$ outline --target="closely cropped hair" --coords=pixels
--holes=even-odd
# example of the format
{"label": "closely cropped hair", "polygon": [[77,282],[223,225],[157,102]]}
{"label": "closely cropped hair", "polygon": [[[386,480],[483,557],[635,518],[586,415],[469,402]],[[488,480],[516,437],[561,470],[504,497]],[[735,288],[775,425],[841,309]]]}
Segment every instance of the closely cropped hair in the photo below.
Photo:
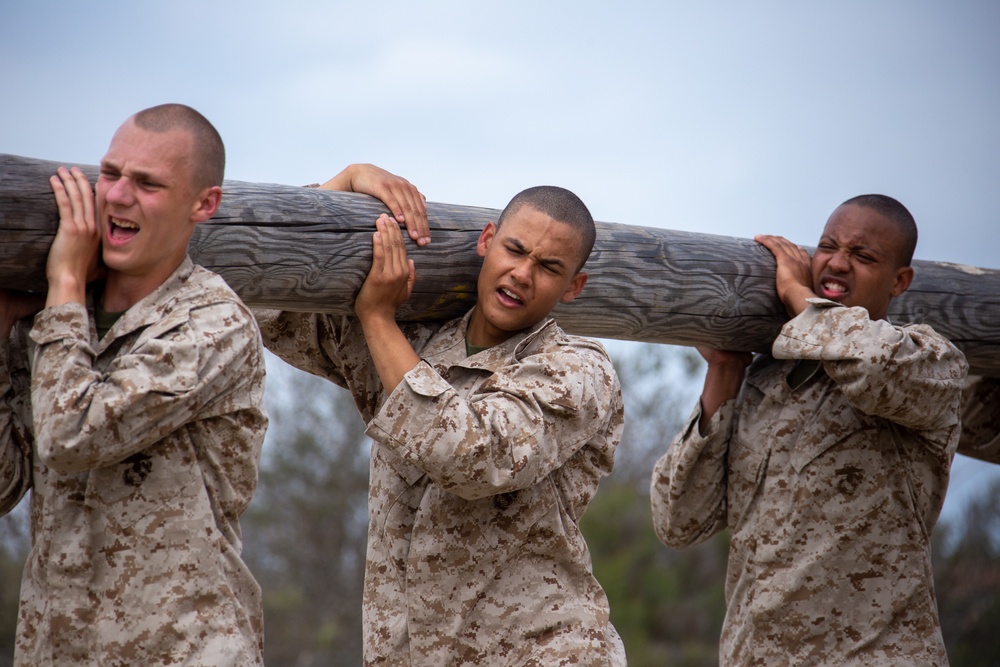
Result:
{"label": "closely cropped hair", "polygon": [[911,264],[918,238],[917,226],[912,215],[904,205],[894,198],[879,194],[868,194],[854,197],[845,201],[842,205],[854,205],[876,211],[896,223],[901,233],[902,241],[900,248],[900,267],[907,267]]}
{"label": "closely cropped hair", "polygon": [[576,272],[580,271],[591,254],[596,238],[596,228],[592,215],[579,197],[567,189],[556,186],[536,186],[524,190],[513,197],[501,213],[496,224],[498,230],[505,219],[514,214],[522,207],[527,205],[559,222],[572,226],[579,235],[581,243],[581,256]]}
{"label": "closely cropped hair", "polygon": [[222,186],[225,166],[225,150],[221,136],[214,126],[200,113],[194,109],[182,104],[169,103],[156,106],[140,111],[133,116],[134,123],[142,129],[155,132],[164,132],[179,130],[190,132],[193,138],[194,150],[193,159],[194,163],[192,173],[196,187]]}

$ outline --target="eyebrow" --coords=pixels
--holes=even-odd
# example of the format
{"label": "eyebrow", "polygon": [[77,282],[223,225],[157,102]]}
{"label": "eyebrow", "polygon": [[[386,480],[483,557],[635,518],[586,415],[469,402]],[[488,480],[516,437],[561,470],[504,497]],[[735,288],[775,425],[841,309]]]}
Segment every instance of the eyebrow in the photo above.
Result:
{"label": "eyebrow", "polygon": [[[552,264],[561,268],[565,268],[566,264],[558,257],[552,258],[546,258],[545,257],[537,259],[540,264],[552,266]],[[506,241],[517,248],[517,249],[526,254],[530,254],[522,243],[517,239],[513,237],[507,237]]]}
{"label": "eyebrow", "polygon": [[[136,181],[143,181],[162,182],[162,180],[150,172],[142,169],[132,169],[128,175],[129,178]],[[99,166],[100,170],[110,169],[123,174],[122,166],[112,160],[102,159]]]}
{"label": "eyebrow", "polygon": [[849,245],[840,243],[835,239],[827,235],[823,235],[820,240],[820,243],[826,241],[840,247],[847,247],[851,252],[861,251],[865,251],[876,254],[884,254],[883,250],[874,245],[858,244]]}

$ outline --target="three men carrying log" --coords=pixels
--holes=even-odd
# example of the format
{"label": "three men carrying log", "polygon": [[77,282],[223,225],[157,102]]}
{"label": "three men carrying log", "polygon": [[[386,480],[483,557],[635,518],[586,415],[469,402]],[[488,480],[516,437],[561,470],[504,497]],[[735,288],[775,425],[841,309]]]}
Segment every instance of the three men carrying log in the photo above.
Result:
{"label": "three men carrying log", "polygon": [[[87,180],[77,171],[52,180],[62,219],[50,259],[48,303],[32,322],[6,308],[0,453],[0,506],[8,510],[32,487],[35,542],[25,575],[17,660],[20,665],[199,660],[206,664],[260,664],[262,640],[258,590],[239,558],[238,518],[252,494],[264,424],[259,333],[239,299],[185,256],[191,230],[219,207],[221,177],[201,179],[205,128],[187,126],[194,111],[172,105],[136,114],[118,131],[102,166],[95,212]],[[349,317],[257,311],[268,347],[294,364],[352,390],[373,439],[365,634],[366,664],[625,664],[624,654],[577,525],[610,467],[624,420],[617,376],[600,344],[564,333],[549,315],[556,304],[573,302],[588,280],[582,269],[594,242],[594,223],[580,199],[560,188],[537,188],[520,194],[479,236],[478,300],[465,316],[442,324],[397,324],[396,315],[413,290],[420,250],[409,258],[398,224],[423,248],[430,235],[423,199],[407,182],[370,166],[331,179],[326,187],[378,195],[396,216],[375,221],[371,267]],[[775,344],[774,355],[803,361],[784,365],[764,355],[745,374],[749,354],[712,352],[699,412],[653,475],[657,530],[668,544],[688,543],[728,524],[734,535],[727,598],[732,606],[722,645],[723,662],[767,654],[781,660],[810,659],[809,650],[833,651],[861,665],[901,657],[943,659],[926,551],[959,435],[963,354],[928,327],[898,327],[884,321],[889,300],[907,290],[911,274],[899,203],[877,197],[847,202],[833,214],[815,256],[779,238],[760,239],[777,259],[776,291],[792,317]],[[802,566],[821,550],[858,566],[837,580],[844,594],[793,601],[800,570],[810,590],[832,591]],[[88,297],[84,287],[102,247],[107,277]],[[137,596],[164,587],[155,609]],[[143,285],[119,299],[114,285]],[[773,541],[754,526],[776,528]],[[166,618],[183,620],[173,635]],[[812,506],[814,516],[788,514]]]}

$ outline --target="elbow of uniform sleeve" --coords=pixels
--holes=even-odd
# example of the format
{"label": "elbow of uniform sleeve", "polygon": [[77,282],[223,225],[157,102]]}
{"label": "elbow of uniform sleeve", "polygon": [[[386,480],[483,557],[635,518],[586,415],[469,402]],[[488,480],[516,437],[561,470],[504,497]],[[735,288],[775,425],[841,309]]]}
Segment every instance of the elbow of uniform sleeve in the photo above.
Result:
{"label": "elbow of uniform sleeve", "polygon": [[280,328],[278,322],[280,317],[284,312],[277,309],[269,309],[254,307],[250,310],[261,332],[263,338],[273,337],[276,330]]}
{"label": "elbow of uniform sleeve", "polygon": [[409,372],[385,402],[369,425],[368,435],[423,471],[446,491],[467,500],[474,500],[526,488],[559,467],[580,448],[588,445],[600,429],[605,428],[610,417],[602,411],[595,417],[590,404],[582,408],[577,398],[556,406],[532,391],[524,391],[516,381],[499,380],[475,402],[466,400],[425,361]]}
{"label": "elbow of uniform sleeve", "polygon": [[662,458],[653,469],[650,491],[651,508],[654,531],[661,543],[673,549],[680,549],[691,545],[690,536],[678,529],[674,522],[673,504],[676,499],[671,497],[669,469]]}
{"label": "elbow of uniform sleeve", "polygon": [[[88,421],[88,416],[93,412],[105,415],[105,406],[93,404],[92,397],[69,403],[70,407],[79,405],[81,409],[70,409],[59,399],[68,400],[51,392],[33,391],[33,428],[35,436],[35,454],[40,462],[49,468],[62,474],[74,474],[88,470],[100,464],[103,449],[105,456],[113,449],[107,437],[108,431],[98,431]],[[127,428],[118,418],[112,418],[111,423]]]}
{"label": "elbow of uniform sleeve", "polygon": [[700,403],[696,405],[685,427],[668,447],[667,451],[657,462],[652,473],[650,491],[654,529],[661,542],[671,548],[680,549],[706,540],[724,527],[726,520],[726,466],[727,437],[735,408],[735,401],[727,401],[711,419],[706,435],[699,434],[698,425],[701,414]]}
{"label": "elbow of uniform sleeve", "polygon": [[847,363],[836,362],[825,364],[827,372],[838,384],[855,407],[868,414],[884,417],[909,428],[924,430],[957,427],[959,420],[962,384],[968,369],[964,355],[948,341],[932,332],[922,331],[920,327],[910,327],[904,335],[906,340],[882,360],[861,359]]}
{"label": "elbow of uniform sleeve", "polygon": [[39,461],[47,467],[62,474],[72,474],[82,472],[91,468],[89,457],[81,456],[81,448],[77,442],[60,438],[51,439],[44,436],[36,437],[36,451]]}
{"label": "elbow of uniform sleeve", "polygon": [[679,489],[671,485],[671,472],[668,459],[664,457],[653,470],[650,493],[652,518],[656,535],[663,544],[674,549],[682,549],[704,541],[719,531],[725,525],[724,494],[724,485],[720,482],[717,493],[701,495],[685,489]]}
{"label": "elbow of uniform sleeve", "polygon": [[[535,462],[526,462],[524,467],[496,464],[494,451],[511,449],[509,444],[481,434],[473,444],[463,437],[461,443],[445,434],[429,436],[431,430],[414,424],[404,432],[396,432],[390,423],[377,417],[368,424],[367,435],[425,473],[444,490],[464,500],[471,501],[518,490],[529,485],[537,478]],[[472,454],[462,449],[477,450],[479,454]],[[412,437],[408,434],[421,433]]]}

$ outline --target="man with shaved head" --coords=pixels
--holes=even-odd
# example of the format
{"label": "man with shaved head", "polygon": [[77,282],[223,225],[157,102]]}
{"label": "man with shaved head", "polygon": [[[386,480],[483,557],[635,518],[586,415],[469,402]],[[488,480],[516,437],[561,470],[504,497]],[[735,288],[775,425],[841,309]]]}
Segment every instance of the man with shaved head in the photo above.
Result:
{"label": "man with shaved head", "polygon": [[[372,267],[358,295],[354,317],[258,310],[265,345],[283,360],[350,390],[373,438],[364,596],[364,663],[371,667],[507,666],[586,667],[625,667],[624,647],[609,618],[608,599],[593,573],[589,550],[578,524],[604,477],[610,473],[625,419],[619,382],[609,356],[597,342],[564,333],[550,314],[554,307],[574,301],[588,280],[583,268],[595,242],[595,222],[577,195],[556,186],[537,186],[521,191],[479,236],[475,252],[484,259],[477,280],[477,303],[463,316],[444,323],[396,323],[396,309],[409,298],[417,275],[396,220],[384,215],[376,221]],[[405,221],[413,239],[413,222],[410,215]]]}
{"label": "man with shaved head", "polygon": [[719,649],[722,665],[947,665],[934,593],[930,554],[931,534],[945,497],[951,462],[959,442],[961,390],[968,366],[961,352],[927,325],[895,325],[886,320],[890,301],[910,287],[917,225],[899,201],[883,195],[865,195],[847,200],[832,213],[813,254],[778,236],[756,236],[776,257],[776,292],[790,316],[768,355],[701,349],[708,366],[700,401],[685,429],[677,436],[653,471],[651,496],[656,530],[663,543],[678,549],[701,541],[728,527],[731,536],[726,589],[727,610]]}
{"label": "man with shaved head", "polygon": [[60,168],[51,181],[61,219],[47,261],[48,290],[43,304],[23,295],[5,294],[0,305],[0,509],[9,512],[30,489],[32,547],[23,573],[14,664],[18,665],[186,665],[262,665],[263,625],[260,589],[241,559],[240,517],[253,495],[267,418],[262,403],[265,370],[260,336],[253,316],[220,277],[192,263],[186,251],[196,224],[209,220],[219,206],[225,158],[220,135],[200,113],[184,105],[168,104],[144,110],[127,119],[115,134],[101,163],[95,198],[87,177],[77,168]]}

